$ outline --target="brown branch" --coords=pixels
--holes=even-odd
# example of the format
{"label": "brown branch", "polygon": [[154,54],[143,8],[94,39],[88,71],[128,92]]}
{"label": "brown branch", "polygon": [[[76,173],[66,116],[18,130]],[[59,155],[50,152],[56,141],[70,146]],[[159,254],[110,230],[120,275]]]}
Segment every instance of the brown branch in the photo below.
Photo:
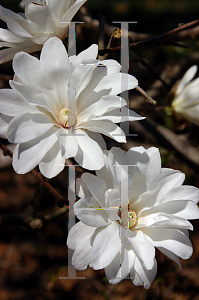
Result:
{"label": "brown branch", "polygon": [[148,103],[152,105],[157,106],[157,101],[156,101],[145,92],[141,87],[137,86],[135,89],[142,95],[146,98],[146,103]]}
{"label": "brown branch", "polygon": [[157,74],[155,70],[150,66],[148,62],[135,53],[134,51],[130,50],[129,53],[138,61],[149,70],[152,75],[157,79],[161,81],[164,86],[168,89],[169,89],[169,87],[166,83],[159,75],[160,74]]}
{"label": "brown branch", "polygon": [[[162,35],[156,37],[133,43],[129,44],[129,48],[132,49],[134,49],[144,45],[155,45],[166,44],[165,41],[167,42],[167,39],[175,35],[179,32],[190,28],[199,25],[199,20],[196,20],[176,28]],[[121,48],[121,46],[117,46],[119,47],[109,48],[111,49],[105,49],[98,51],[99,56],[100,55],[103,55],[107,53],[119,51]]]}
{"label": "brown branch", "polygon": [[159,144],[167,148],[170,148],[175,150],[178,154],[182,156],[186,163],[187,163],[193,168],[197,170],[198,170],[199,164],[199,151],[194,147],[191,144],[185,135],[178,135],[169,129],[159,124],[147,117],[147,120],[142,121],[142,126],[144,126],[146,130],[153,134],[154,137],[158,139]]}
{"label": "brown branch", "polygon": [[11,76],[3,74],[0,74],[0,80],[7,82],[10,82],[8,81],[12,79],[12,77]]}
{"label": "brown branch", "polygon": [[[103,49],[105,47],[104,40],[104,31],[105,21],[105,17],[102,15],[100,15],[99,20],[99,30],[98,45],[98,49]],[[98,59],[102,60],[105,58],[102,56],[98,56]]]}
{"label": "brown branch", "polygon": [[[29,172],[32,173],[47,189],[53,194],[57,201],[57,205],[60,207],[64,207],[63,206],[68,203],[67,199],[65,198],[61,195],[54,189],[50,183],[46,182],[42,175],[38,172],[35,170],[33,170]],[[13,155],[13,153],[4,145],[0,143],[0,147],[3,151],[3,153],[6,157],[8,154],[11,158]]]}
{"label": "brown branch", "polygon": [[35,230],[41,229],[47,221],[51,221],[60,217],[64,215],[68,212],[68,206],[64,206],[63,208],[58,209],[47,215],[41,218],[35,218],[33,212],[32,208],[29,204],[26,209],[21,213],[10,213],[0,214],[0,224],[16,225],[25,226]]}

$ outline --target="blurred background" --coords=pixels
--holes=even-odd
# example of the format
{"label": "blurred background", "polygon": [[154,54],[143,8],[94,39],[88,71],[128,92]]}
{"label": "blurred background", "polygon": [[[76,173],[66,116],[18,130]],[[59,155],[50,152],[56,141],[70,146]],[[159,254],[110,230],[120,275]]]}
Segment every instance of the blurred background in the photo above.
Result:
{"label": "blurred background", "polygon": [[[13,221],[12,214],[20,214],[29,209],[34,209],[36,218],[42,218],[60,209],[51,193],[31,174],[21,175],[16,174],[11,166],[11,159],[0,154],[0,300],[61,300],[69,299],[88,300],[92,299],[133,300],[167,299],[172,300],[199,300],[199,221],[192,221],[195,229],[190,235],[194,250],[192,257],[186,261],[181,260],[182,270],[179,270],[177,265],[156,250],[156,255],[158,262],[158,273],[150,289],[146,290],[142,287],[135,287],[130,280],[125,280],[115,286],[108,283],[103,270],[95,271],[89,268],[82,272],[77,272],[77,277],[85,277],[85,280],[76,279],[60,280],[59,277],[68,277],[68,255],[66,243],[67,235],[67,214],[44,223],[41,228],[33,229],[21,225],[20,220]],[[157,107],[147,104],[144,97],[134,90],[129,95],[129,107],[147,118],[143,122],[134,122],[130,126],[130,133],[138,136],[128,137],[127,144],[118,144],[112,140],[106,138],[108,150],[113,146],[119,146],[126,150],[133,146],[158,147],[161,153],[163,166],[180,170],[186,174],[185,184],[193,185],[199,187],[199,166],[196,151],[190,156],[188,150],[199,150],[199,140],[198,127],[174,116],[165,106],[170,106],[171,90],[176,81],[180,79],[188,68],[194,64],[199,65],[199,46],[197,38],[180,41],[180,45],[146,45],[129,52],[130,60],[129,73],[137,78],[141,87],[159,103]],[[111,21],[138,21],[130,26],[130,42],[134,42],[157,36],[175,28],[181,24],[197,20],[199,13],[199,2],[195,0],[190,1],[180,0],[161,0],[117,1],[113,0],[105,1],[88,0],[76,17],[76,20],[84,20],[85,23],[77,26],[77,52],[85,49],[93,43],[98,43],[99,31],[99,20],[105,19],[104,47],[106,48],[113,30],[118,26]],[[68,176],[68,171],[66,167],[63,172],[49,182],[62,195],[67,198]],[[0,65],[0,88],[9,88],[8,78],[13,75],[12,62]],[[0,0],[1,5],[16,12],[23,11],[19,6],[20,1],[14,0]],[[77,177],[81,177],[83,170],[77,167]],[[117,52],[113,58],[120,61],[120,56]],[[8,145],[6,140],[0,139],[1,144]],[[5,28],[5,24],[1,22],[1,27]]]}

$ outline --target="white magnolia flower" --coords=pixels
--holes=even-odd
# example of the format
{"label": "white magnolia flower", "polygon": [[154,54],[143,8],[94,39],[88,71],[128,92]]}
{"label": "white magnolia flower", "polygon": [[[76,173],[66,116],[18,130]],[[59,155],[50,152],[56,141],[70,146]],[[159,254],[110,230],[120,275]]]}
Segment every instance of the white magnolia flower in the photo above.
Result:
{"label": "white magnolia flower", "polygon": [[23,4],[25,5],[25,15],[21,14],[17,14],[8,9],[6,9],[0,6],[0,19],[4,21],[7,25],[8,29],[0,29],[0,47],[8,47],[8,49],[0,50],[0,63],[3,63],[13,59],[14,56],[17,52],[22,51],[29,53],[40,51],[45,41],[51,37],[56,36],[63,40],[65,39],[68,33],[68,27],[69,23],[80,8],[86,1],[86,0],[36,0],[23,0]]}
{"label": "white magnolia flower", "polygon": [[[192,224],[186,219],[195,219],[199,217],[199,210],[196,204],[199,199],[199,192],[197,188],[190,186],[182,186],[184,179],[184,174],[176,170],[161,168],[161,161],[158,149],[153,147],[146,150],[142,147],[135,147],[126,152],[118,148],[112,148],[109,152],[105,150],[105,166],[97,172],[97,176],[85,172],[81,178],[76,180],[76,192],[81,199],[75,203],[74,211],[80,221],[70,230],[67,243],[68,247],[75,250],[72,259],[72,263],[77,270],[84,270],[88,265],[95,270],[105,268],[105,273],[110,283],[115,284],[121,281],[130,273],[131,280],[136,285],[144,285],[145,288],[149,288],[155,277],[157,270],[157,265],[155,257],[155,247],[174,261],[180,266],[179,258],[188,259],[192,254],[192,246],[188,236],[188,229],[193,230]],[[126,198],[120,193],[128,190]],[[126,167],[130,165],[128,178]]]}
{"label": "white magnolia flower", "polygon": [[181,80],[178,86],[172,103],[172,107],[174,110],[176,112],[190,122],[195,124],[199,126],[199,78],[197,78],[192,81],[191,81],[194,77],[197,71],[197,66],[195,65],[190,68],[187,71]]}
{"label": "white magnolia flower", "polygon": [[40,171],[48,178],[55,176],[64,168],[65,159],[72,157],[85,168],[95,170],[102,168],[104,164],[104,158],[102,150],[107,147],[100,133],[104,134],[120,142],[127,142],[124,132],[115,123],[121,122],[121,106],[126,114],[122,121],[131,121],[143,119],[136,113],[125,108],[126,101],[117,95],[123,91],[121,87],[121,80],[128,80],[128,88],[131,89],[137,86],[137,80],[131,75],[120,73],[121,66],[114,60],[100,61],[96,60],[98,49],[97,45],[93,45],[78,55],[69,57],[61,40],[57,38],[51,38],[43,45],[40,60],[26,53],[20,52],[14,57],[13,64],[15,75],[14,80],[9,82],[12,89],[0,89],[0,135],[13,143],[18,144],[15,149],[13,157],[13,166],[16,172],[23,174],[30,171],[39,164]]}

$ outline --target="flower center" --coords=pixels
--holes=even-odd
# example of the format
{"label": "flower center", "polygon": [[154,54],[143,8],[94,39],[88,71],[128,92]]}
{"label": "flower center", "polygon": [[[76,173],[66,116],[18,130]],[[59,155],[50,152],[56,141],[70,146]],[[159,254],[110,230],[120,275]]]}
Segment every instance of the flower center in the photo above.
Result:
{"label": "flower center", "polygon": [[61,124],[61,126],[65,128],[69,128],[73,126],[75,123],[76,119],[74,115],[72,114],[72,110],[71,110],[67,108],[64,108],[60,111],[59,116],[59,120]]}
{"label": "flower center", "polygon": [[135,211],[129,210],[131,211],[124,211],[121,213],[122,225],[125,227],[129,227],[127,228],[132,229],[137,223],[137,215]]}
{"label": "flower center", "polygon": [[137,222],[137,213],[136,215],[135,211],[130,211],[128,212],[129,216],[129,228],[131,228],[135,226]]}

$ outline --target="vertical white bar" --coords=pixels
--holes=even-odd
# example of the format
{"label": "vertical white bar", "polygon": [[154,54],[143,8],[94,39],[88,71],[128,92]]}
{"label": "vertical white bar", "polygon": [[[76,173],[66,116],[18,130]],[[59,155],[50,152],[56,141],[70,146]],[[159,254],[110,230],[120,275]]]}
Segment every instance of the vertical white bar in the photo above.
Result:
{"label": "vertical white bar", "polygon": [[[129,196],[128,189],[129,191],[128,184],[128,165],[122,165],[121,168],[121,208],[121,212],[128,211],[129,200]],[[121,277],[124,277],[123,273],[124,274],[125,274],[127,269],[129,270],[129,268],[128,259],[125,259],[125,255],[128,255],[126,251],[125,251],[123,247],[121,247],[120,257],[121,261]],[[121,230],[121,233],[120,237],[122,242],[125,237],[126,239],[125,235],[124,238],[122,235],[124,234],[124,230]],[[122,180],[124,177],[125,179],[126,180]]]}
{"label": "vertical white bar", "polygon": [[[75,167],[74,165],[70,165],[69,167],[68,165],[68,179],[69,183],[68,192],[69,208],[68,215],[68,234],[70,230],[75,224],[76,224],[75,219],[74,209],[73,209],[75,202],[76,198],[76,194],[72,191],[75,191],[76,173]],[[76,277],[76,270],[73,266],[71,262],[72,261],[72,257],[74,250],[68,248],[68,277],[59,277],[59,279],[85,279],[85,277]]]}
{"label": "vertical white bar", "polygon": [[[121,21],[119,22],[112,22],[115,23],[120,23],[122,32],[121,39],[121,62],[122,70],[121,68],[122,73],[124,73],[128,74],[129,70],[129,39],[128,35],[129,25],[131,23],[138,23],[136,22]],[[122,130],[123,130],[126,136],[137,136],[137,134],[130,134],[129,131],[129,121],[124,122],[124,119],[126,119],[126,113],[123,107],[121,107],[121,122],[120,126]],[[124,92],[120,93],[121,97],[125,99],[127,103],[127,107],[129,108],[129,97],[128,84],[128,80],[122,79],[121,77],[121,90]]]}

